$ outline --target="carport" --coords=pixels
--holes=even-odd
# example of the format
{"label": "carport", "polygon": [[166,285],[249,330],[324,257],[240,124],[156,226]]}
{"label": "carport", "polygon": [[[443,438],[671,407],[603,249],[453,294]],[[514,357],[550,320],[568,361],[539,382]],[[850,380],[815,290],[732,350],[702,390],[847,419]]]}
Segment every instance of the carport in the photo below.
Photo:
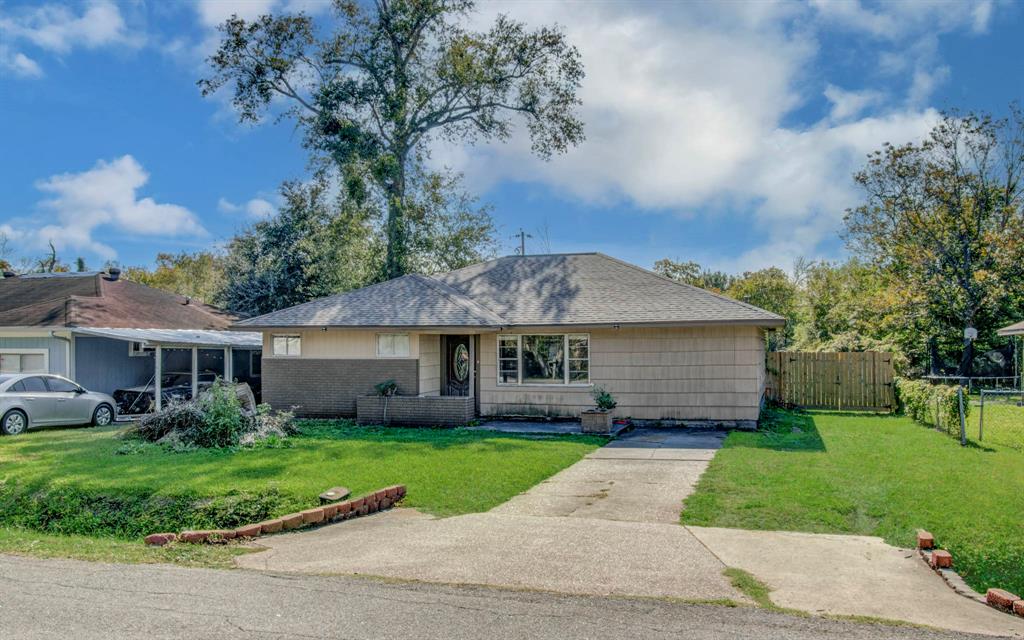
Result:
{"label": "carport", "polygon": [[[72,334],[76,344],[79,338],[100,338],[117,341],[124,344],[124,354],[133,359],[144,358],[152,362],[146,366],[146,374],[154,388],[155,409],[159,411],[162,407],[163,376],[167,372],[166,361],[171,360],[177,363],[171,370],[177,372],[191,372],[192,398],[198,397],[200,364],[204,364],[204,371],[211,371],[224,379],[249,383],[254,386],[261,374],[260,361],[262,350],[261,333],[208,330],[109,328],[74,328]],[[100,379],[109,367],[89,367],[89,363],[75,360],[76,381],[88,388],[105,389]],[[73,353],[82,351],[82,360],[87,359],[84,350],[73,349]]]}

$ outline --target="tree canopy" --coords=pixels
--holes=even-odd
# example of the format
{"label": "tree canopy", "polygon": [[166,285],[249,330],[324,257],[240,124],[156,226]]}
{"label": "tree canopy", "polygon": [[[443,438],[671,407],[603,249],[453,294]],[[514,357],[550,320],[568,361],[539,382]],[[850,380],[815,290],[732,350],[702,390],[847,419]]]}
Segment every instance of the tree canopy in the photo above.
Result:
{"label": "tree canopy", "polygon": [[231,84],[234,103],[241,121],[259,121],[278,98],[288,103],[285,115],[295,118],[305,133],[305,145],[315,154],[333,160],[352,196],[374,199],[386,213],[384,274],[390,279],[408,272],[415,239],[410,213],[415,206],[413,173],[422,170],[431,142],[439,138],[458,141],[508,140],[517,118],[527,126],[534,152],[543,157],[562,152],[583,140],[583,126],[576,114],[577,92],[584,73],[578,52],[556,27],[533,29],[500,15],[487,31],[472,31],[461,25],[475,6],[470,0],[377,0],[371,4],[349,0],[333,0],[334,20],[319,24],[306,14],[265,15],[251,22],[234,16],[220,26],[222,37],[219,48],[209,60],[213,73],[198,83],[205,96]]}
{"label": "tree canopy", "polygon": [[[899,299],[918,330],[935,345],[970,328],[977,329],[983,342],[991,339],[1011,308],[1018,308],[1024,295],[1024,216],[1021,178],[1024,171],[1024,113],[1012,106],[1010,118],[998,120],[986,114],[946,114],[925,140],[896,146],[888,144],[870,155],[866,166],[854,176],[865,197],[864,204],[846,213],[846,236],[851,249],[893,276],[892,283],[903,294]],[[971,376],[974,357],[974,343],[964,338],[958,375]]]}

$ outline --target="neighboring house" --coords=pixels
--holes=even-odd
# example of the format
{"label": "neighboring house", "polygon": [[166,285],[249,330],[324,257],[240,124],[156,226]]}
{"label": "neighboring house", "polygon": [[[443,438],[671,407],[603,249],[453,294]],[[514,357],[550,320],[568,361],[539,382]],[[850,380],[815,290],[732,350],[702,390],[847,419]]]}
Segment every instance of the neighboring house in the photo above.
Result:
{"label": "neighboring house", "polygon": [[238,318],[217,309],[181,296],[120,279],[120,270],[112,268],[107,272],[36,274],[17,275],[8,271],[0,281],[0,373],[51,373],[66,376],[90,390],[108,393],[120,388],[144,386],[153,391],[168,374],[177,373],[187,383],[191,373],[207,372],[248,382],[258,389],[261,345],[259,334],[248,334],[225,330]]}
{"label": "neighboring house", "polygon": [[601,253],[505,257],[436,276],[411,275],[238,322],[235,329],[263,331],[263,398],[273,406],[308,416],[354,416],[371,421],[379,418],[382,402],[372,396],[376,384],[392,378],[398,385],[398,395],[389,401],[388,415],[396,422],[459,423],[480,416],[524,415],[574,417],[594,405],[591,393],[595,385],[608,389],[619,403],[616,415],[638,419],[748,421],[758,420],[765,386],[765,330],[784,326],[784,318],[732,299],[674,281]]}

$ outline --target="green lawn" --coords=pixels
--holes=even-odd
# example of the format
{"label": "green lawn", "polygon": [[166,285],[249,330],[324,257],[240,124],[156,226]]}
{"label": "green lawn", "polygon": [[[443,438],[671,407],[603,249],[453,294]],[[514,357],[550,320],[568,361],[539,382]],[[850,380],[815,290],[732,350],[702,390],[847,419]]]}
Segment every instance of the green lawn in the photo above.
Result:
{"label": "green lawn", "polygon": [[[172,453],[156,445],[143,445],[140,453],[117,455],[124,442],[117,437],[120,427],[39,431],[16,437],[0,437],[0,523],[45,533],[103,535],[137,540],[141,533],[197,527],[230,526],[315,506],[318,493],[338,484],[349,487],[355,495],[393,484],[405,484],[409,492],[403,504],[442,516],[488,510],[575,462],[606,440],[593,437],[534,438],[450,429],[359,428],[346,421],[304,421],[301,435],[289,439],[290,447]],[[9,547],[16,533],[7,532]]]}
{"label": "green lawn", "polygon": [[897,546],[912,547],[917,527],[927,529],[953,554],[956,568],[975,589],[982,591],[993,586],[1024,593],[1024,452],[988,442],[963,448],[953,439],[901,417],[821,412],[806,414],[774,412],[760,433],[731,433],[687,502],[682,521],[689,524],[754,529],[876,535]]}
{"label": "green lawn", "polygon": [[[984,430],[982,437],[981,444],[991,444],[1000,445],[1024,451],[1024,407],[1019,407],[1014,403],[1021,398],[1015,395],[1012,399],[1004,396],[993,402],[990,398],[986,399],[984,414]],[[969,418],[968,437],[976,441],[979,435],[978,429],[981,418],[980,406],[973,400]]]}

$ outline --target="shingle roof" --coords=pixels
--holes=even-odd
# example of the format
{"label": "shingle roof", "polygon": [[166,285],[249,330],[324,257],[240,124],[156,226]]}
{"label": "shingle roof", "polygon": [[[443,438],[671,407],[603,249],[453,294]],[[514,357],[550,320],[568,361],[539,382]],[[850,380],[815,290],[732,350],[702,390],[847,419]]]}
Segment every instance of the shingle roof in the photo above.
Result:
{"label": "shingle roof", "polygon": [[435,277],[459,292],[476,300],[503,317],[512,325],[541,325],[556,324],[601,325],[606,324],[760,322],[767,324],[781,324],[783,318],[756,307],[692,286],[680,283],[633,265],[600,253],[586,253],[505,257],[474,265]]}
{"label": "shingle roof", "polygon": [[74,274],[20,276],[0,279],[0,327],[95,327],[222,330],[231,325],[238,318],[216,308],[194,301],[188,301],[185,297],[121,279],[115,279],[104,273]]}
{"label": "shingle roof", "polygon": [[503,319],[474,301],[463,296],[440,282],[426,276],[411,274],[393,280],[302,304],[239,322],[235,326],[241,328],[262,327],[317,326],[350,327],[393,327],[502,326]]}
{"label": "shingle roof", "polygon": [[320,326],[375,327],[492,327],[564,325],[665,324],[670,325],[736,323],[764,326],[782,326],[784,318],[753,306],[693,286],[682,284],[601,253],[508,256],[432,277],[412,275],[300,305],[237,323],[238,328]]}

